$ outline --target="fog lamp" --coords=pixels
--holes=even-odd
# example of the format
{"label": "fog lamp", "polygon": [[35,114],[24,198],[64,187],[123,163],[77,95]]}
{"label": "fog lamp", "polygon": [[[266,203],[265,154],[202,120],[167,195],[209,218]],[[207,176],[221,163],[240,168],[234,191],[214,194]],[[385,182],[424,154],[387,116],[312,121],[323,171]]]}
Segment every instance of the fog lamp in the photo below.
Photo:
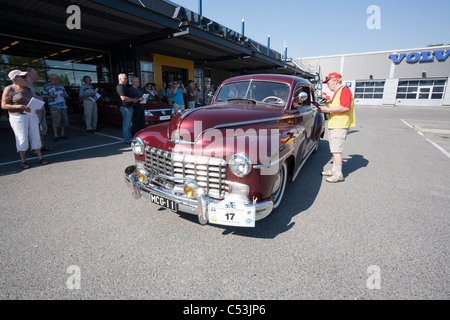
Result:
{"label": "fog lamp", "polygon": [[142,168],[138,170],[137,175],[138,179],[141,183],[146,184],[148,181],[148,172],[144,169]]}
{"label": "fog lamp", "polygon": [[197,184],[193,181],[190,181],[185,184],[184,189],[185,194],[190,198],[192,198],[196,196],[198,188]]}

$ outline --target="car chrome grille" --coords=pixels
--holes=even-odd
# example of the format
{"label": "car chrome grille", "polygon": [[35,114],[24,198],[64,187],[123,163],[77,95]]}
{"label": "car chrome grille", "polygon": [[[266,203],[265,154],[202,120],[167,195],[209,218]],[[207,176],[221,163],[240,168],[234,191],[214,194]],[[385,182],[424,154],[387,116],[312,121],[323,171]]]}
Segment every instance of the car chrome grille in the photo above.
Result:
{"label": "car chrome grille", "polygon": [[[226,185],[225,186],[226,174],[226,161],[222,159],[190,155],[178,154],[174,154],[170,152],[152,147],[146,147],[146,165],[148,170],[152,169],[161,174],[173,177],[188,178],[195,180],[200,188],[203,188],[207,194],[214,198],[223,199],[225,195]],[[162,181],[169,186],[173,186],[171,181]]]}

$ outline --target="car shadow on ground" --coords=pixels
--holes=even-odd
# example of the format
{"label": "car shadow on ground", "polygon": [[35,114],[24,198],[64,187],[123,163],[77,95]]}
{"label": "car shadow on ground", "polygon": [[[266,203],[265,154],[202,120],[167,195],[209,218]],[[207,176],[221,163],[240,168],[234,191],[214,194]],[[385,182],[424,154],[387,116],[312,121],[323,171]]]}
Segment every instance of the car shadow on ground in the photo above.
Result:
{"label": "car shadow on ground", "polygon": [[320,190],[323,180],[321,173],[331,158],[328,141],[322,140],[319,146],[319,150],[309,158],[301,170],[294,182],[290,182],[292,177],[288,181],[282,203],[279,208],[266,218],[256,222],[256,228],[245,228],[231,227],[225,228],[223,234],[227,235],[231,234],[248,237],[272,239],[281,234],[290,230],[296,224],[292,220],[292,218],[308,209],[314,202]]}
{"label": "car shadow on ground", "polygon": [[[256,222],[256,228],[246,228],[232,227],[208,224],[208,226],[223,229],[223,235],[235,235],[247,237],[266,239],[272,239],[294,227],[295,223],[292,218],[303,213],[313,205],[319,193],[323,183],[326,183],[321,173],[331,162],[331,155],[329,151],[329,145],[328,141],[321,141],[319,150],[309,158],[294,182],[290,183],[288,182],[281,206],[267,218]],[[369,161],[362,156],[355,154],[348,157],[344,158],[344,175],[347,176],[359,169],[364,168],[368,166]],[[198,223],[196,215],[181,214],[181,217]]]}

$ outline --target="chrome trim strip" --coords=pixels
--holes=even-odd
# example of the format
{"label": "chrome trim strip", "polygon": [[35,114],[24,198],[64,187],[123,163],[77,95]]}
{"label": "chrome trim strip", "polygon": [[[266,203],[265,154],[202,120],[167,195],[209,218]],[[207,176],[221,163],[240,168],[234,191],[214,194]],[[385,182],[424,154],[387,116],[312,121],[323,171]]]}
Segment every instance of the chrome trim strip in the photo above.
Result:
{"label": "chrome trim strip", "polygon": [[270,162],[266,164],[254,165],[253,168],[255,169],[259,169],[268,168],[272,166],[276,165],[283,161],[289,156],[293,153],[292,152],[288,152],[288,153],[276,160]]}
{"label": "chrome trim strip", "polygon": [[185,109],[183,110],[187,110],[183,112],[181,116],[181,119],[183,119],[191,113],[197,109]]}
{"label": "chrome trim strip", "polygon": [[[303,114],[298,114],[296,115],[291,115],[282,117],[278,117],[261,119],[246,121],[230,123],[223,124],[214,126],[213,128],[216,129],[227,127],[239,126],[251,124],[266,122],[277,121],[286,120],[294,118],[301,117],[302,115]],[[205,131],[208,130],[207,128]]]}
{"label": "chrome trim strip", "polygon": [[144,109],[144,111],[158,112],[167,111],[171,111],[171,109]]}
{"label": "chrome trim strip", "polygon": [[301,115],[305,115],[310,114],[314,112],[314,110],[310,109],[309,110],[301,111]]}

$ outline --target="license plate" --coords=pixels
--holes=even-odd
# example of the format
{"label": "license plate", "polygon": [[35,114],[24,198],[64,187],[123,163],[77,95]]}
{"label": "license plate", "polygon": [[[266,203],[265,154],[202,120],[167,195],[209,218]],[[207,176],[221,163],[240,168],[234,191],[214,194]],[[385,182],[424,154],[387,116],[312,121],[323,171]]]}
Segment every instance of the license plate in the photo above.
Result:
{"label": "license plate", "polygon": [[245,227],[255,227],[255,207],[246,207],[242,202],[228,201],[224,200],[215,205],[208,205],[209,217],[209,222],[213,224],[217,224],[230,226]]}
{"label": "license plate", "polygon": [[160,206],[176,211],[178,210],[177,203],[174,201],[157,195],[151,194],[150,193],[150,198],[151,202]]}
{"label": "license plate", "polygon": [[169,115],[165,115],[167,116],[160,116],[160,118],[158,119],[163,120],[170,120],[171,118],[171,116]]}

